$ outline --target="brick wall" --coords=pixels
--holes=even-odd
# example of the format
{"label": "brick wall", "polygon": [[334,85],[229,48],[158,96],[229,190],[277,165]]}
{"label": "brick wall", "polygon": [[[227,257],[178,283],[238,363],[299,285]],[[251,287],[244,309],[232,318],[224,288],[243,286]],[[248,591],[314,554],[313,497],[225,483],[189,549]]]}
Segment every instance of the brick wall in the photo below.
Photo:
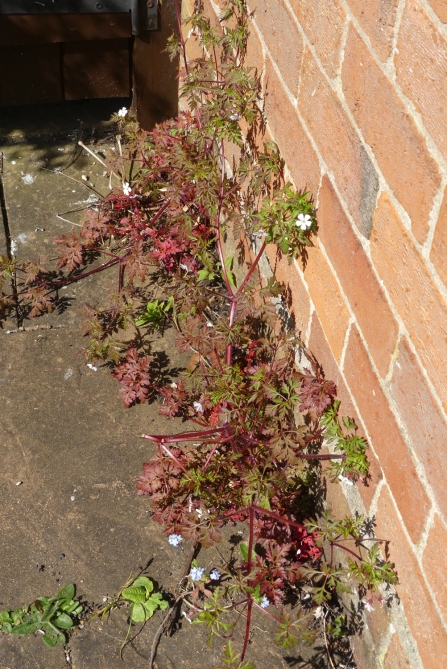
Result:
{"label": "brick wall", "polygon": [[[390,554],[398,569],[400,604],[393,604],[388,612],[377,606],[355,648],[359,667],[446,669],[447,660],[447,278],[447,0],[247,0],[253,15],[248,60],[261,73],[268,132],[278,143],[295,186],[311,190],[318,208],[319,238],[305,269],[297,262],[290,267],[269,250],[270,263],[280,279],[289,283],[296,324],[309,346],[338,386],[343,412],[355,416],[369,441],[372,478],[368,487],[346,490],[349,506],[376,517],[376,536],[391,539]],[[211,0],[204,0],[208,13],[219,9]],[[333,505],[347,506],[332,490]]]}

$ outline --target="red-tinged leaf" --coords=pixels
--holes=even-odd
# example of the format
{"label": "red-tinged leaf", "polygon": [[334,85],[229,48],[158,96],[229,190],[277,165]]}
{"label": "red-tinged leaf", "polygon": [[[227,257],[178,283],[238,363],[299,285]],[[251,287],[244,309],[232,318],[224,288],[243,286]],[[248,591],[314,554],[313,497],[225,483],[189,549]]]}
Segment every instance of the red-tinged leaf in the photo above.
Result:
{"label": "red-tinged leaf", "polygon": [[83,262],[83,246],[73,230],[71,230],[68,237],[65,235],[53,238],[58,247],[59,260],[56,267],[60,269],[66,266],[69,274],[80,266]]}

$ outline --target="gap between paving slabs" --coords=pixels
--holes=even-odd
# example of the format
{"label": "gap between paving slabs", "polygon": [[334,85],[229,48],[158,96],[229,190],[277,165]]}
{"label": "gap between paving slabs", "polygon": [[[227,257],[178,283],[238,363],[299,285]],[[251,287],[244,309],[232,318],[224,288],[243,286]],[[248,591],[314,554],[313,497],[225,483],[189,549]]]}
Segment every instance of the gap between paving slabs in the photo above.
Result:
{"label": "gap between paving slabs", "polygon": [[[54,313],[25,323],[21,332],[12,320],[0,334],[0,401],[2,409],[0,499],[1,555],[0,609],[30,603],[38,595],[52,596],[63,584],[75,582],[78,596],[88,603],[102,604],[104,597],[113,595],[132,572],[148,565],[147,572],[161,591],[174,591],[184,571],[190,546],[170,547],[159,526],[149,519],[147,500],[136,495],[135,482],[144,461],[152,454],[151,446],[137,437],[143,432],[164,433],[176,429],[172,422],[158,415],[158,404],[125,408],[119,399],[118,386],[105,366],[95,371],[88,368],[80,351],[85,342],[80,333],[82,318],[77,310],[85,301],[95,303],[110,281],[114,268],[67,287],[63,313]],[[83,184],[82,174],[102,193],[107,193],[108,180],[92,157],[76,150],[78,133],[74,131],[57,134],[53,133],[4,139],[4,190],[11,236],[17,255],[31,257],[51,251],[51,236],[69,232],[71,225],[57,218],[56,214],[87,204],[91,194]],[[122,662],[118,651],[127,631],[127,610],[114,611],[108,619],[87,624],[70,638],[68,647],[47,648],[38,637],[0,636],[0,666],[16,669],[57,669],[71,665],[76,669],[148,668],[152,640],[162,618],[157,613],[125,650]],[[209,669],[217,665],[222,647],[207,648],[205,630],[182,621],[180,628],[169,640],[162,636],[156,662],[158,669],[192,669],[198,666]],[[253,627],[253,641],[250,657],[259,669],[295,667],[328,667],[324,648],[282,650],[272,645],[272,629],[266,616],[259,616]],[[175,348],[173,331],[167,330],[162,338],[156,340],[152,350],[164,354],[167,372],[183,367],[187,361]],[[212,549],[200,553],[200,563],[220,565],[220,555]],[[112,150],[113,136],[106,133],[93,150]],[[82,210],[66,216],[75,223],[82,220]],[[56,167],[81,183],[54,173]],[[2,228],[0,247],[7,242]]]}

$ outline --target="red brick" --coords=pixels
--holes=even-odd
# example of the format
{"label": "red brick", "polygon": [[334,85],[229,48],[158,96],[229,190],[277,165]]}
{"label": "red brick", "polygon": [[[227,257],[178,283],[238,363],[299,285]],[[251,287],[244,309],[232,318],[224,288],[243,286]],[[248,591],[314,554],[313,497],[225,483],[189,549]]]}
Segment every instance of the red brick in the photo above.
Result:
{"label": "red brick", "polygon": [[309,256],[304,275],[308,285],[309,291],[331,349],[336,360],[340,360],[350,316],[335,278],[327,262],[317,246],[309,249]]}
{"label": "red brick", "polygon": [[273,3],[268,0],[254,0],[249,9],[254,13],[254,19],[263,37],[273,59],[278,66],[284,80],[292,95],[296,95],[303,51],[303,41],[298,29],[291,15],[284,5],[283,0],[277,0]]}
{"label": "red brick", "polygon": [[438,616],[417,561],[403,532],[387,487],[385,485],[380,495],[376,518],[376,535],[381,538],[390,540],[390,558],[395,563],[399,578],[397,589],[398,594],[402,601],[407,619],[422,660],[422,665],[428,669],[444,669],[447,665],[447,635]]}
{"label": "red brick", "polygon": [[366,428],[372,441],[372,445],[376,453],[410,536],[414,543],[418,541],[431,505],[419,479],[408,449],[402,437],[383,391],[373,370],[358,332],[354,325],[351,332],[345,356],[344,370],[346,381],[353,395]]}
{"label": "red brick", "polygon": [[423,260],[402,224],[387,195],[383,194],[380,199],[374,217],[374,226],[371,238],[371,254],[373,263],[379,275],[384,281],[394,306],[407,327],[411,339],[446,409],[447,408],[447,304],[435,284]]}
{"label": "red brick", "polygon": [[373,649],[375,651],[384,638],[389,632],[390,620],[388,614],[387,607],[381,604],[375,599],[372,604],[374,611],[365,611],[364,614],[367,626],[371,634],[373,641]]}
{"label": "red brick", "polygon": [[368,237],[371,229],[371,221],[378,189],[378,177],[368,156],[337,97],[329,85],[310,52],[305,50],[299,96],[299,107],[303,117],[329,169],[333,172],[338,187],[361,233]]}
{"label": "red brick", "polygon": [[[328,344],[321,325],[315,312],[313,313],[308,348],[322,366],[325,374],[325,378],[333,380],[337,386],[337,399],[341,400],[340,409],[340,416],[348,416],[354,419],[359,427],[358,432],[359,436],[365,436],[361,427],[360,421],[351,399],[347,388],[337,365]],[[359,481],[357,485],[360,494],[365,505],[366,511],[368,512],[375,492],[378,484],[383,477],[381,469],[377,459],[373,452],[370,449],[367,454],[369,462],[369,477],[366,485]]]}
{"label": "red brick", "polygon": [[377,665],[377,654],[376,649],[371,648],[369,644],[365,643],[364,635],[354,634],[350,639],[350,646],[352,650],[356,669],[376,669]]}
{"label": "red brick", "polygon": [[358,323],[366,340],[372,356],[381,376],[386,376],[391,358],[397,343],[398,326],[392,314],[382,289],[373,271],[370,263],[344,211],[328,177],[324,176],[320,191],[318,217],[320,238],[335,270],[352,309],[356,315]]}
{"label": "red brick", "polygon": [[406,5],[401,24],[395,59],[397,82],[405,94],[414,104],[417,110],[421,115],[424,124],[433,137],[445,158],[447,158],[447,88],[445,84],[447,80],[447,40],[437,28],[425,12],[415,0],[409,0]]}
{"label": "red brick", "polygon": [[419,242],[424,242],[428,230],[428,220],[434,197],[439,187],[440,177],[437,165],[430,155],[424,139],[407,113],[391,83],[373,59],[362,39],[351,25],[348,35],[342,71],[343,88],[347,102],[361,130],[366,141],[372,149],[380,167],[395,195],[412,219],[412,229]]}
{"label": "red brick", "polygon": [[350,7],[360,24],[362,28],[368,36],[374,49],[383,62],[389,57],[392,47],[396,11],[399,0],[367,0],[347,0]]}
{"label": "red brick", "polygon": [[330,77],[337,77],[340,62],[342,35],[346,16],[345,12],[337,0],[302,0],[290,0],[291,5],[310,42],[314,47],[319,59]]}
{"label": "red brick", "polygon": [[334,519],[342,519],[352,514],[342,488],[339,484],[331,481],[325,474],[326,470],[330,467],[328,463],[322,462],[322,474],[324,478],[322,483],[326,491],[326,496],[325,501],[326,501],[331,514]]}
{"label": "red brick", "polygon": [[285,296],[287,304],[293,315],[295,323],[296,330],[301,333],[305,333],[309,324],[310,310],[310,299],[308,293],[297,268],[293,262],[290,266],[285,257],[280,253],[275,245],[271,244],[266,247],[266,252],[269,259],[271,268],[275,275],[276,280],[285,286]]}
{"label": "red brick", "polygon": [[340,407],[340,414],[351,417],[358,421],[358,417],[336,361],[331,350],[316,312],[314,312],[312,316],[311,328],[307,347],[311,354],[313,354],[323,369],[326,378],[335,382],[337,386],[337,394],[342,403]]}
{"label": "red brick", "polygon": [[410,669],[410,665],[400,642],[397,634],[394,634],[391,638],[390,644],[388,648],[387,653],[385,658],[384,669]]}
{"label": "red brick", "polygon": [[252,28],[247,45],[247,51],[244,60],[244,67],[249,68],[254,68],[258,75],[261,74],[264,64],[264,57],[262,45],[256,31]]}
{"label": "red brick", "polygon": [[446,462],[447,452],[447,426],[439,409],[434,400],[416,360],[404,338],[399,346],[399,354],[395,364],[390,390],[409,435],[414,449],[424,468],[441,510],[447,519],[447,489],[446,482],[447,466]]}
{"label": "red brick", "polygon": [[445,0],[427,0],[440,19],[443,23],[447,23],[447,5]]}
{"label": "red brick", "polygon": [[443,282],[447,285],[447,266],[446,259],[447,237],[447,188],[446,188],[437,223],[431,249],[430,258]]}
{"label": "red brick", "polygon": [[313,193],[317,191],[320,178],[320,167],[318,159],[307,136],[296,111],[277,76],[269,58],[266,58],[266,98],[265,109],[271,131],[280,149],[282,155],[290,171],[291,176],[297,188],[309,190]]}
{"label": "red brick", "polygon": [[427,541],[426,547],[422,559],[423,567],[429,583],[435,596],[436,600],[445,620],[447,620],[447,580],[445,576],[447,573],[447,531],[440,517],[436,515],[434,521],[434,525],[431,529]]}

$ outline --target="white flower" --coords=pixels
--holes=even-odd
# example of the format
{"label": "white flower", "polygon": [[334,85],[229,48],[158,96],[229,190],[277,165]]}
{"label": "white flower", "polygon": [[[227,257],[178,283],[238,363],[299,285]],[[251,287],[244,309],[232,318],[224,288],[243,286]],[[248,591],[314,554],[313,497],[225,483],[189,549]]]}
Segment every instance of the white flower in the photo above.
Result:
{"label": "white flower", "polygon": [[194,581],[200,581],[202,577],[205,570],[204,568],[194,567],[191,568],[190,576],[193,582]]}
{"label": "white flower", "polygon": [[210,321],[209,320],[206,324],[207,327],[210,328],[214,327],[212,322]]}
{"label": "white flower", "polygon": [[120,117],[124,118],[128,113],[128,109],[125,107],[123,107],[117,112]]}
{"label": "white flower", "polygon": [[348,478],[340,474],[338,477],[338,479],[339,481],[351,486],[355,485],[353,484],[355,483]]}
{"label": "white flower", "polygon": [[217,581],[218,580],[221,578],[221,574],[218,569],[214,568],[213,568],[210,573],[210,579],[213,580]]}
{"label": "white flower", "polygon": [[128,182],[125,182],[123,186],[123,191],[124,195],[129,196],[131,192],[131,188]]}
{"label": "white flower", "polygon": [[197,401],[193,403],[193,406],[196,412],[199,413],[203,413],[203,407],[201,403]]}
{"label": "white flower", "polygon": [[265,609],[266,608],[270,605],[270,600],[264,595],[260,604],[260,607]]}
{"label": "white flower", "polygon": [[196,512],[199,518],[201,518],[203,514],[203,510],[199,508],[195,510],[197,511]]}
{"label": "white flower", "polygon": [[181,535],[177,534],[170,534],[168,538],[168,542],[169,544],[174,546],[178,546],[183,539],[183,538]]}
{"label": "white flower", "polygon": [[323,608],[322,606],[318,606],[315,610],[313,616],[317,619],[321,618],[323,615]]}
{"label": "white flower", "polygon": [[261,227],[258,231],[253,233],[253,237],[258,238],[262,238],[267,235],[266,234],[265,232]]}
{"label": "white flower", "polygon": [[93,371],[97,372],[97,367],[95,366],[91,363],[87,363],[87,367]]}
{"label": "white flower", "polygon": [[370,612],[374,611],[374,607],[372,605],[371,600],[361,599],[363,600],[361,600],[364,605],[364,608],[369,612]]}
{"label": "white flower", "polygon": [[296,226],[300,228],[304,231],[308,229],[312,224],[312,220],[310,215],[306,214],[299,214],[297,219],[296,222]]}
{"label": "white flower", "polygon": [[230,115],[230,119],[233,121],[237,121],[241,119],[243,117],[238,113],[232,113],[234,114]]}

